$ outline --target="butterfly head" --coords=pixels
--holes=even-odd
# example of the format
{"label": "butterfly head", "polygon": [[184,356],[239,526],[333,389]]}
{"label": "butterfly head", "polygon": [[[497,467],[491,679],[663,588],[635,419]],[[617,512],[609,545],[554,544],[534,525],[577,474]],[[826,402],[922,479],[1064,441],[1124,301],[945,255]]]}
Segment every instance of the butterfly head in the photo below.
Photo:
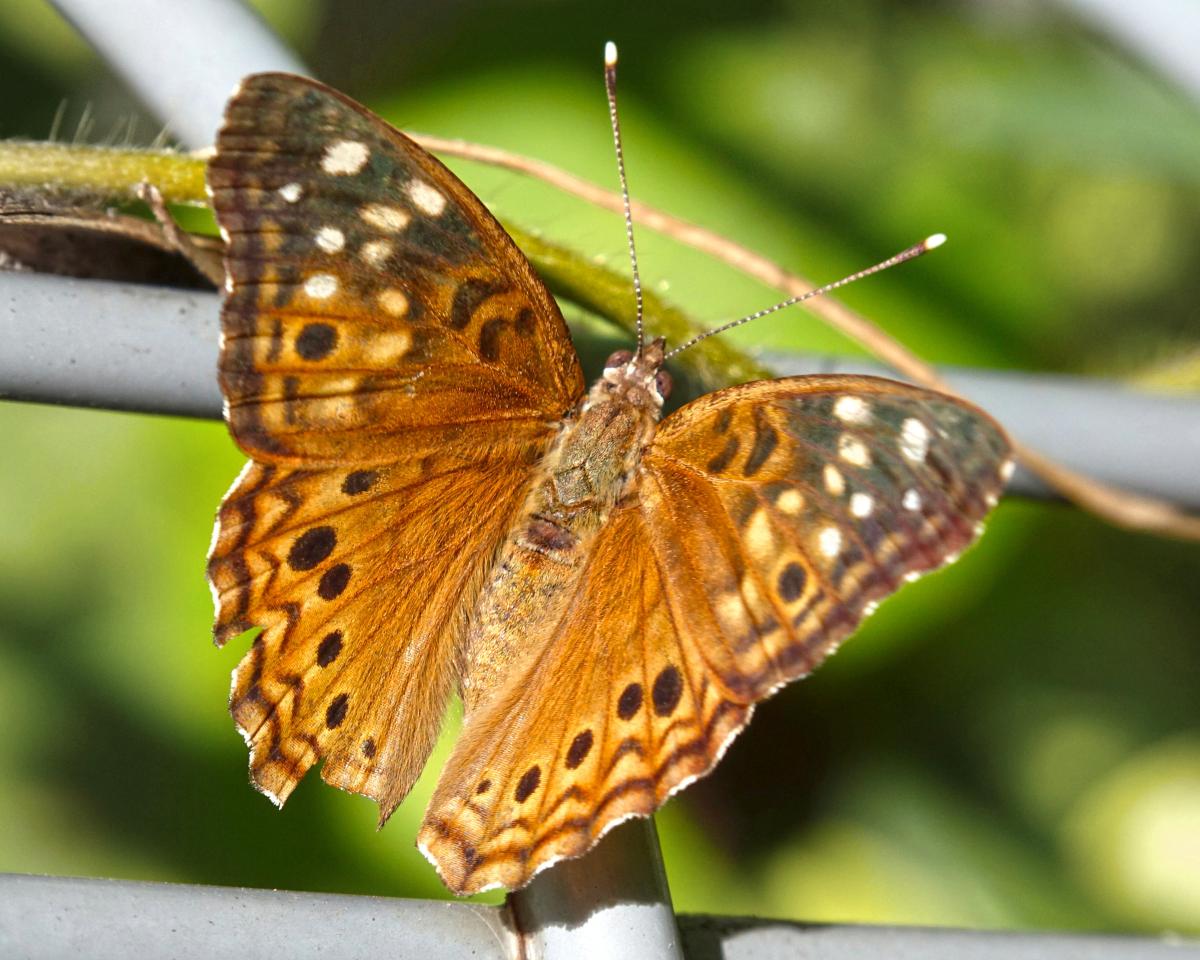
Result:
{"label": "butterfly head", "polygon": [[661,337],[646,345],[637,353],[624,349],[613,352],[606,361],[603,373],[593,392],[606,397],[620,396],[635,406],[646,408],[658,413],[672,389],[672,378],[664,367],[665,343]]}

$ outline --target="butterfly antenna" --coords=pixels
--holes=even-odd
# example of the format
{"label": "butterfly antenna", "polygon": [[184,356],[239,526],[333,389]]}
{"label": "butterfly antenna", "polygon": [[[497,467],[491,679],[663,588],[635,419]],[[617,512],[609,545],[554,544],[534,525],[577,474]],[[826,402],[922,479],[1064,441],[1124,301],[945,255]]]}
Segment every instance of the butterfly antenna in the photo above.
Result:
{"label": "butterfly antenna", "polygon": [[633,286],[636,304],[636,314],[637,354],[641,354],[644,340],[643,321],[643,296],[636,253],[630,197],[627,182],[616,100],[616,70],[618,57],[616,45],[610,41],[605,45],[605,82],[620,185],[623,203],[625,226],[632,271]]}
{"label": "butterfly antenna", "polygon": [[924,254],[942,245],[947,238],[944,234],[938,233],[870,267],[795,297],[790,298],[765,309],[699,334],[667,353],[664,360],[672,357],[707,338],[781,310],[787,307],[830,292]]}

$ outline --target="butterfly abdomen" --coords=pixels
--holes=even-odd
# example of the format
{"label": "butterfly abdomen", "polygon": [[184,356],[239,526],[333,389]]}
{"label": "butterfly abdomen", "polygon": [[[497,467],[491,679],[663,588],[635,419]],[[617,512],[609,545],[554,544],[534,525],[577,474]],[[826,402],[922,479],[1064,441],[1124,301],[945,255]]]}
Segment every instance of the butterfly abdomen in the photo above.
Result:
{"label": "butterfly abdomen", "polygon": [[535,652],[552,625],[558,621],[576,590],[593,539],[634,484],[641,451],[651,440],[658,417],[658,405],[643,406],[634,399],[596,384],[576,418],[566,423],[539,465],[534,485],[482,591],[467,639],[463,691],[468,710],[502,683],[502,676],[510,675],[515,660]]}

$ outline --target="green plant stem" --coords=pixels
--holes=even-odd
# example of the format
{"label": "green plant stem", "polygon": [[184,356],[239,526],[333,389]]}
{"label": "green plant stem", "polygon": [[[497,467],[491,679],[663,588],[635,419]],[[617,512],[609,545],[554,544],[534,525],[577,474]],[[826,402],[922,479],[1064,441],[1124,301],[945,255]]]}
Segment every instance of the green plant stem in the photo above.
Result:
{"label": "green plant stem", "polygon": [[[207,206],[204,158],[175,152],[52,143],[0,142],[0,195],[35,196],[39,201],[97,208],[135,200],[139,183],[151,182],[171,205]],[[591,261],[574,251],[536,236],[508,221],[504,225],[555,294],[632,332],[636,325],[630,279]],[[772,377],[772,372],[719,338],[711,338],[679,356],[678,363],[706,390],[732,383]],[[648,290],[645,294],[645,319],[648,335],[665,337],[669,343],[681,343],[703,329],[695,321]]]}
{"label": "green plant stem", "polygon": [[9,141],[0,143],[0,191],[20,194],[34,192],[51,198],[65,196],[74,202],[98,206],[135,200],[138,184],[147,181],[159,188],[168,204],[207,205],[204,183],[204,160],[181,153],[69,144]]}

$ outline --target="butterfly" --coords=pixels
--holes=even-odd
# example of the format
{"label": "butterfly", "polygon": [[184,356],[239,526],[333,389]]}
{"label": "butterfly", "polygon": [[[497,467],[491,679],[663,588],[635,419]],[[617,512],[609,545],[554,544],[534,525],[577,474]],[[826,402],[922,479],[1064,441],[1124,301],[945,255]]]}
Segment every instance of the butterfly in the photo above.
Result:
{"label": "butterfly", "polygon": [[249,76],[231,98],[208,170],[209,191],[227,251],[219,371],[228,428],[250,459],[219,507],[208,564],[218,645],[260,627],[233,675],[230,710],[249,748],[251,782],[280,807],[314,763],[327,783],[378,801],[381,825],[404,799],[427,761],[452,695],[462,695],[466,719],[419,829],[418,844],[454,894],[522,886],[548,864],[585,853],[617,822],[654,812],[669,796],[711,771],[760,700],[819,665],[874,606],[906,580],[945,564],[972,542],[1011,469],[1005,433],[987,414],[956,398],[871,376],[806,376],[747,383],[707,394],[660,419],[669,386],[662,339],[614,354],[589,390],[556,301],[502,227],[457,176],[383,120],[320,82],[274,73]]}

